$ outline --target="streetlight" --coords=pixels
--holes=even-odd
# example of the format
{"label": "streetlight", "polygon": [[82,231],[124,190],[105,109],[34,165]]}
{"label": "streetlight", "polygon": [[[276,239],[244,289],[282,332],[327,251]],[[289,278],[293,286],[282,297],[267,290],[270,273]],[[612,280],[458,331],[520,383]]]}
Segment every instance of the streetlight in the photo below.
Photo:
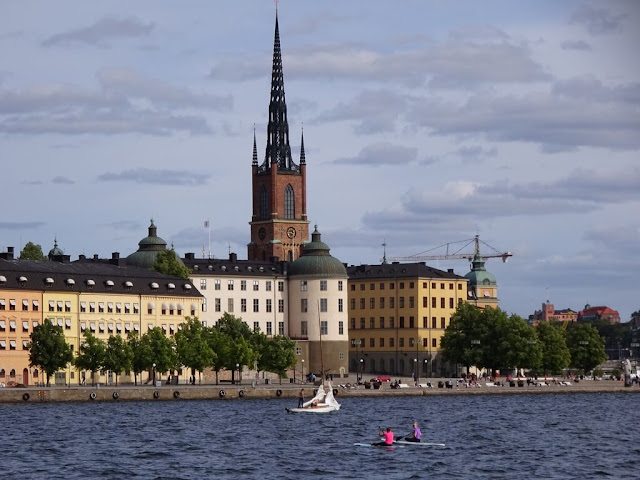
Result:
{"label": "streetlight", "polygon": [[153,363],[153,385],[155,388],[156,384],[156,365],[157,364]]}
{"label": "streetlight", "polygon": [[[361,344],[362,344],[362,340],[360,339],[356,339],[352,340],[352,346],[356,346],[356,359],[357,363],[356,364],[358,368],[361,361],[358,349]],[[356,383],[358,383],[359,379],[358,369],[356,372]]]}
{"label": "streetlight", "polygon": [[417,358],[414,358],[414,380],[416,383],[417,385],[418,381],[419,377],[418,378],[417,362]]}
{"label": "streetlight", "polygon": [[238,379],[237,381],[239,385],[240,382],[240,376],[239,367],[239,363],[236,363],[236,370],[238,373]]}
{"label": "streetlight", "polygon": [[[360,369],[359,367],[360,375],[360,379],[362,379],[363,375],[363,363],[364,361],[361,357],[359,361],[360,363]],[[358,371],[357,374],[357,383],[359,382],[358,375]]]}
{"label": "streetlight", "polygon": [[428,378],[428,360],[429,359],[425,358],[424,361],[423,373],[425,373],[425,377]]}
{"label": "streetlight", "polygon": [[302,380],[304,384],[305,382],[304,371],[304,367],[305,359],[303,359],[301,360],[302,366]]}
{"label": "streetlight", "polygon": [[[480,345],[480,342],[481,343],[479,339],[472,339],[471,341],[472,349],[475,347],[473,346]],[[467,370],[467,374],[470,374],[470,370],[469,372],[470,367],[468,366]],[[477,376],[478,371],[476,365],[476,378]]]}

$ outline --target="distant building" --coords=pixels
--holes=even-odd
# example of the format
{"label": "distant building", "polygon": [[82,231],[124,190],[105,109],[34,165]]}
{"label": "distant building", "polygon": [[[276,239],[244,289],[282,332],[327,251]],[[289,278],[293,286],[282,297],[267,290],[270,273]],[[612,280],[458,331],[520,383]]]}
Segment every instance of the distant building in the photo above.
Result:
{"label": "distant building", "polygon": [[569,308],[567,308],[560,310],[555,310],[554,305],[548,302],[542,304],[541,310],[536,310],[531,318],[533,324],[544,322],[556,321],[561,322],[577,322],[578,318],[578,313]]}
{"label": "distant building", "polygon": [[602,320],[606,320],[611,324],[620,323],[620,316],[618,312],[606,306],[591,306],[587,304],[584,309],[579,312],[578,317],[578,322],[592,322]]}

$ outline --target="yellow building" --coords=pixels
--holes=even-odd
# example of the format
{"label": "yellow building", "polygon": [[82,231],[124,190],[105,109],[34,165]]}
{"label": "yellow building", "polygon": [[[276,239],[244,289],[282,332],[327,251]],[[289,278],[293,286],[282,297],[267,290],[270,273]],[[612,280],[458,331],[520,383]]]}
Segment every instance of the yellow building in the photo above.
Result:
{"label": "yellow building", "polygon": [[[49,261],[13,260],[13,248],[0,255],[0,382],[14,382],[27,385],[46,381],[38,369],[29,367],[29,354],[27,347],[33,327],[47,320],[62,327],[68,344],[73,346],[74,356],[78,354],[84,333],[88,330],[106,342],[111,335],[120,335],[125,339],[131,330],[143,333],[155,327],[161,327],[167,336],[172,336],[188,316],[198,316],[202,310],[203,297],[190,281],[162,274],[148,269],[126,266],[116,253],[111,260],[84,259],[71,263],[68,256],[58,255]],[[50,380],[56,384],[82,383],[84,379],[89,380],[90,372],[77,372],[70,364],[66,370],[58,372]],[[115,380],[109,371],[103,376],[98,372],[95,378],[97,382],[108,383]],[[124,374],[119,380],[125,382],[133,380]]]}
{"label": "yellow building", "polygon": [[347,268],[349,279],[348,297],[349,307],[350,371],[356,371],[362,374],[387,374],[393,376],[431,377],[440,375],[441,364],[439,356],[440,340],[458,304],[467,299],[467,279],[448,271],[437,270],[422,263],[407,264],[393,263],[389,264],[351,266]]}

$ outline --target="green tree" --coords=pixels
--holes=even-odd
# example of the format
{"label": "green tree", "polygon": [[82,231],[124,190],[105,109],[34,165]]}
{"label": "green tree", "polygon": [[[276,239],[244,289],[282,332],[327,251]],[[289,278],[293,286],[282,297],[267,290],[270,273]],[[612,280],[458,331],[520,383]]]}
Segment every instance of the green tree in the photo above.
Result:
{"label": "green tree", "polygon": [[152,364],[155,364],[156,372],[164,372],[171,371],[179,366],[178,359],[175,347],[175,341],[171,338],[167,338],[160,327],[154,327],[142,336],[147,339],[151,352]]}
{"label": "green tree", "polygon": [[118,384],[118,376],[123,372],[130,373],[132,367],[133,355],[133,351],[130,345],[119,335],[114,336],[110,336],[107,342],[105,353],[104,364],[105,369],[115,373],[116,377],[116,387]]}
{"label": "green tree", "polygon": [[84,335],[84,341],[80,344],[79,353],[74,362],[75,366],[80,370],[86,370],[91,371],[92,377],[92,385],[95,385],[95,372],[100,370],[103,368],[105,359],[105,350],[106,352],[105,342],[92,334],[89,330],[85,330]]}
{"label": "green tree", "polygon": [[186,322],[182,327],[175,335],[176,348],[179,361],[183,365],[199,373],[199,384],[200,382],[201,373],[205,368],[213,365],[215,354],[207,340],[207,335],[203,326],[196,316],[193,318],[187,317]]}
{"label": "green tree", "polygon": [[296,365],[295,350],[295,342],[289,338],[284,336],[277,336],[263,343],[259,352],[257,365],[259,370],[264,370],[278,374],[279,379],[286,378],[286,371],[290,368]]}
{"label": "green tree", "polygon": [[571,355],[571,360],[570,365],[575,368],[579,369],[586,374],[605,361],[608,357],[605,352],[604,347],[604,339],[599,335],[597,330],[593,325],[586,323],[580,323],[569,328],[566,333],[567,337],[567,346]]}
{"label": "green tree", "polygon": [[542,351],[541,367],[545,375],[549,373],[556,373],[561,371],[568,366],[571,358],[569,350],[567,347],[564,332],[561,327],[547,322],[542,322],[537,325],[536,330],[538,338]]}
{"label": "green tree", "polygon": [[224,367],[230,363],[231,347],[232,340],[230,336],[220,331],[220,329],[216,327],[210,327],[205,330],[205,337],[208,345],[214,353],[213,361],[211,366],[215,373],[216,381],[217,386],[219,382],[219,373]]}
{"label": "green tree", "polygon": [[27,242],[23,248],[18,259],[23,260],[49,260],[43,253],[42,248],[39,244],[35,244],[31,242]]}
{"label": "green tree", "polygon": [[50,376],[73,361],[73,351],[71,346],[66,343],[62,327],[53,325],[49,320],[45,320],[42,325],[35,326],[30,336],[30,342],[28,346],[29,352],[29,365],[32,367],[39,367],[46,375],[46,385],[50,386]]}
{"label": "green tree", "polygon": [[508,347],[506,354],[506,362],[509,367],[519,369],[517,368],[535,369],[540,366],[542,359],[542,348],[537,339],[535,330],[529,325],[527,321],[517,315],[513,314],[506,319],[502,334]]}
{"label": "green tree", "polygon": [[134,384],[137,385],[137,378],[143,371],[151,369],[153,364],[153,353],[147,337],[142,337],[137,331],[131,331],[128,335],[127,343],[131,349],[133,355],[132,360],[132,370],[134,373]]}
{"label": "green tree", "polygon": [[441,354],[444,360],[453,364],[459,363],[467,367],[480,364],[482,357],[482,350],[487,328],[481,310],[469,303],[464,302],[459,304],[456,310],[450,319],[450,323],[441,339]]}
{"label": "green tree", "polygon": [[173,249],[169,250],[164,250],[159,252],[152,267],[155,270],[162,273],[185,279],[189,279],[190,272],[188,268],[180,261]]}

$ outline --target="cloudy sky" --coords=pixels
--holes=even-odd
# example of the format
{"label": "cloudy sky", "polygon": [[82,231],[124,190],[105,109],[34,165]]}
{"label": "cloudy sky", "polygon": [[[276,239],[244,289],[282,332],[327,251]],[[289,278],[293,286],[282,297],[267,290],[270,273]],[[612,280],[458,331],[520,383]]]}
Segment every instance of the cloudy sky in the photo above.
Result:
{"label": "cloudy sky", "polygon": [[[348,264],[380,263],[385,242],[387,257],[441,254],[472,251],[465,241],[479,233],[485,254],[511,250],[515,256],[506,264],[490,258],[486,267],[497,276],[502,309],[527,316],[548,299],[560,309],[604,304],[619,310],[624,322],[640,305],[637,282],[640,265],[640,61],[640,3],[633,1],[490,1],[365,0],[309,2],[281,0],[278,8],[292,149],[297,160],[303,125],[308,173],[308,213],[337,258]],[[180,253],[209,251],[209,233],[202,224],[209,218],[212,254],[224,258],[230,249],[245,259],[251,213],[251,164],[254,125],[261,162],[264,157],[275,13],[272,0],[171,2],[167,0],[90,2],[80,1],[0,1],[0,154],[2,158],[2,212],[0,216],[0,250],[34,241],[49,251],[56,236],[60,247],[70,256],[134,252],[153,217],[160,235]],[[431,261],[430,265],[465,275],[469,267],[465,260]]]}

